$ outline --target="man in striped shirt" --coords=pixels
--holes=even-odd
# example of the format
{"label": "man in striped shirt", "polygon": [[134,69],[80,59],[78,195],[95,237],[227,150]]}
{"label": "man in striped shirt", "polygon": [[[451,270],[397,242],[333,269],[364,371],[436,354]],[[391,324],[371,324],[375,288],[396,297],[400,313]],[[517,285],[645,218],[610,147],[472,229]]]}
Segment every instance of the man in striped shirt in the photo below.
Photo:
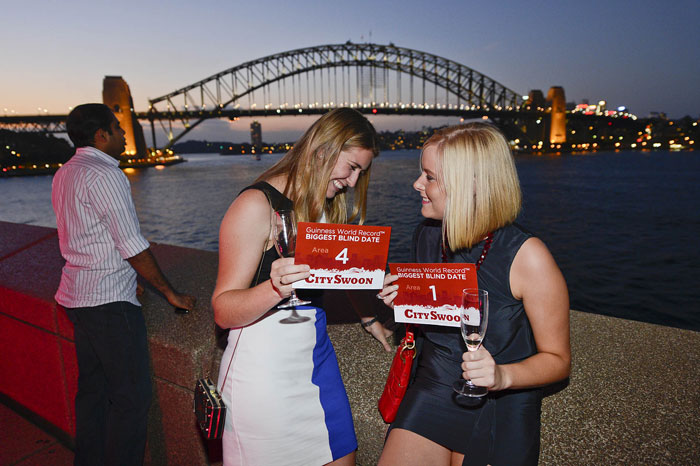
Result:
{"label": "man in striped shirt", "polygon": [[142,464],[146,439],[147,415],[151,399],[151,385],[148,346],[145,323],[137,295],[137,272],[163,294],[169,303],[178,308],[193,309],[196,298],[176,292],[163,274],[150,250],[148,242],[141,234],[128,180],[118,166],[120,157],[125,147],[124,133],[110,108],[102,104],[85,104],[77,107],[69,114],[66,125],[69,136],[76,148],[76,153],[55,175],[52,188],[52,203],[56,215],[60,249],[66,261],[55,300],[65,308],[74,326],[75,343],[79,370],[78,391],[75,401],[76,419],[75,465],[91,465],[114,464],[125,465]]}

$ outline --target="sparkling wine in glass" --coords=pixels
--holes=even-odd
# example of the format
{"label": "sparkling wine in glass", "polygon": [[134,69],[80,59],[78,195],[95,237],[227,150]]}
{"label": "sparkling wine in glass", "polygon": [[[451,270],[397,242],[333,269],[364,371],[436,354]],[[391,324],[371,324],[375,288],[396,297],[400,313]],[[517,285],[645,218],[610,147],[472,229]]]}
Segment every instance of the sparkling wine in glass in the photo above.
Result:
{"label": "sparkling wine in glass", "polygon": [[[293,257],[295,250],[297,230],[297,224],[294,212],[293,210],[277,210],[274,215],[274,241],[276,249],[280,257]],[[295,307],[311,303],[309,301],[301,300],[296,295],[293,289],[291,295],[288,301],[277,306],[280,309],[292,308],[292,314],[279,322],[287,324],[304,322],[311,319],[306,316],[300,316],[296,311]]]}
{"label": "sparkling wine in glass", "polygon": [[[474,351],[478,350],[485,336],[488,322],[488,291],[479,289],[463,289],[462,304],[460,311],[460,323],[461,333],[466,345],[468,351]],[[470,380],[461,379],[453,383],[453,388],[458,394],[469,397],[484,397],[488,392],[487,388],[474,385]]]}

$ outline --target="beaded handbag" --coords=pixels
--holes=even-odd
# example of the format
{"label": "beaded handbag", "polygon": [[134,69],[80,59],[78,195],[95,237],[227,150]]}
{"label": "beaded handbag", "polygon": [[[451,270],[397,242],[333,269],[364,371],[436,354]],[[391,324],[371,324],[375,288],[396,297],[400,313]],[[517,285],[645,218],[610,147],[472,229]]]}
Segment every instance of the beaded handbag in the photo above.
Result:
{"label": "beaded handbag", "polygon": [[222,437],[223,430],[226,414],[226,407],[216,386],[209,377],[197,379],[194,391],[194,409],[199,427],[206,439],[217,439]]}

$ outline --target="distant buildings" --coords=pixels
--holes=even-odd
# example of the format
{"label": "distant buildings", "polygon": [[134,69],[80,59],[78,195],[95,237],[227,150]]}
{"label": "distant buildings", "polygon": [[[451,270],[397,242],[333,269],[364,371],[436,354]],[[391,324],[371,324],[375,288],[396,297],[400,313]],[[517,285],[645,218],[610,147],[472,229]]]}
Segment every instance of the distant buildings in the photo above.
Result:
{"label": "distant buildings", "polygon": [[250,126],[251,141],[251,145],[256,151],[260,151],[263,145],[262,136],[261,124],[257,121],[253,121]]}

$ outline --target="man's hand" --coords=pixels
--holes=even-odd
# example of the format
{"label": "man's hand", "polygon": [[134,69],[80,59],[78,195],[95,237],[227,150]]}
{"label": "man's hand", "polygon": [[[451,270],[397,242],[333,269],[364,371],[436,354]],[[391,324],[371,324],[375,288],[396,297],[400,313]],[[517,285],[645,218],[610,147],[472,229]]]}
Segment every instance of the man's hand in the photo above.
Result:
{"label": "man's hand", "polygon": [[196,303],[196,299],[194,296],[182,294],[175,292],[167,298],[169,303],[176,308],[186,309],[191,312],[194,308]]}
{"label": "man's hand", "polygon": [[147,249],[127,260],[136,271],[140,275],[165,296],[168,302],[176,308],[185,309],[189,311],[194,309],[196,299],[193,296],[181,294],[174,290],[162,272],[155,258],[148,247]]}

